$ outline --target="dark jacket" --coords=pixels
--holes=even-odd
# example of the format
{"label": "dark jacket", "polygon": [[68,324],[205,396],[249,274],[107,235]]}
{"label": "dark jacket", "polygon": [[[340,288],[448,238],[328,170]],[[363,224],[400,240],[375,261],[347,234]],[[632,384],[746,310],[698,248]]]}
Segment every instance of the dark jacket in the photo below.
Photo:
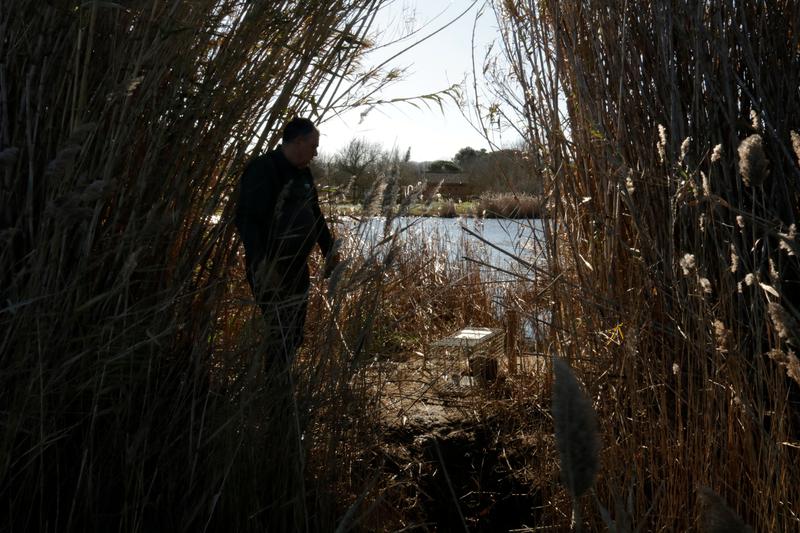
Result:
{"label": "dark jacket", "polygon": [[239,197],[235,219],[235,223],[245,248],[248,279],[254,288],[261,284],[254,281],[255,274],[258,270],[267,284],[259,289],[281,289],[291,292],[301,292],[308,287],[308,273],[307,260],[314,246],[318,243],[324,256],[330,255],[333,244],[333,237],[321,212],[317,192],[309,168],[299,169],[291,165],[279,148],[253,159],[247,166],[241,178]]}

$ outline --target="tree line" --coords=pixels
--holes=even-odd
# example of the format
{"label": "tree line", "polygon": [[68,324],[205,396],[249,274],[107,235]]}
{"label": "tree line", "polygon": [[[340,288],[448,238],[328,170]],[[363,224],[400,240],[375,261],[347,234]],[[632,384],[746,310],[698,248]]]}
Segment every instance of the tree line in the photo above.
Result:
{"label": "tree line", "polygon": [[531,159],[530,152],[522,147],[507,148],[494,151],[469,147],[460,148],[451,160],[421,161],[412,160],[411,147],[402,152],[396,147],[390,149],[377,142],[361,137],[354,137],[335,153],[323,153],[313,163],[313,172],[320,184],[337,188],[348,188],[350,200],[358,202],[379,176],[394,176],[400,186],[416,185],[428,181],[438,181],[437,175],[458,174],[463,181],[471,184],[479,194],[512,192],[537,195],[542,193],[542,176],[539,168]]}

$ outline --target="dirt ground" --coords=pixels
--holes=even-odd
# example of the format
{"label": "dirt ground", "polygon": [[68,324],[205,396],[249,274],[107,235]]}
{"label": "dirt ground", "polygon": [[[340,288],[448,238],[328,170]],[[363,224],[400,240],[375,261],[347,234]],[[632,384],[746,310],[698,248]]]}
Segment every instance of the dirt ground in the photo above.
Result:
{"label": "dirt ground", "polygon": [[[536,426],[548,425],[548,415],[532,394],[525,402],[514,398],[514,388],[523,380],[544,379],[541,373],[528,370],[524,376],[509,376],[502,370],[496,379],[486,382],[478,376],[471,376],[466,361],[413,357],[406,360],[387,362],[382,372],[380,433],[382,442],[371,461],[379,470],[384,486],[382,500],[390,504],[373,513],[375,521],[365,527],[370,530],[459,531],[536,531],[544,504],[540,491],[542,466],[553,449],[551,431],[533,431]],[[552,483],[552,476],[546,476],[545,482]]]}

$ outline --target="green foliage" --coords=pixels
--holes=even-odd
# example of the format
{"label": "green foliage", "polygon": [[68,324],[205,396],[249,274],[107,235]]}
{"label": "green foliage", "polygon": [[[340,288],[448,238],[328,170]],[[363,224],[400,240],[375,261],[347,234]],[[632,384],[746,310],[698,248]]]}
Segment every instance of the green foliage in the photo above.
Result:
{"label": "green foliage", "polygon": [[478,161],[488,156],[485,148],[479,151],[474,149],[471,147],[464,147],[457,152],[453,159],[456,164],[462,168],[466,169],[473,165]]}

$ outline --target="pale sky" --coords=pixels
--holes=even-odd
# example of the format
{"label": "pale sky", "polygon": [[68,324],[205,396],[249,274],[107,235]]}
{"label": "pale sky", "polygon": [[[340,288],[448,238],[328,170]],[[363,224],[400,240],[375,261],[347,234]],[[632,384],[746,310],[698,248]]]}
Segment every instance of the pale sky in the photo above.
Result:
{"label": "pale sky", "polygon": [[[362,137],[381,144],[387,149],[396,146],[402,155],[411,146],[411,159],[415,161],[427,161],[439,159],[451,160],[459,149],[466,146],[489,149],[489,144],[466,120],[457,106],[450,98],[444,102],[444,114],[434,102],[429,109],[421,103],[420,110],[406,103],[386,104],[372,109],[362,120],[361,115],[365,108],[356,109],[331,118],[321,125],[320,153],[333,154],[354,137]],[[382,99],[413,96],[435,92],[472,78],[472,33],[478,11],[484,5],[484,0],[480,0],[468,13],[444,30],[395,59],[387,66],[408,67],[404,78],[376,96]],[[456,17],[472,4],[472,0],[395,0],[377,15],[374,29],[378,30],[378,44],[396,39],[402,35],[404,28],[428,25],[411,40],[370,52],[364,64],[376,65],[420,38],[428,35]],[[497,36],[497,26],[492,9],[487,7],[477,21],[475,43],[476,67],[480,70],[487,47]],[[471,80],[467,85],[471,93],[472,85]]]}

